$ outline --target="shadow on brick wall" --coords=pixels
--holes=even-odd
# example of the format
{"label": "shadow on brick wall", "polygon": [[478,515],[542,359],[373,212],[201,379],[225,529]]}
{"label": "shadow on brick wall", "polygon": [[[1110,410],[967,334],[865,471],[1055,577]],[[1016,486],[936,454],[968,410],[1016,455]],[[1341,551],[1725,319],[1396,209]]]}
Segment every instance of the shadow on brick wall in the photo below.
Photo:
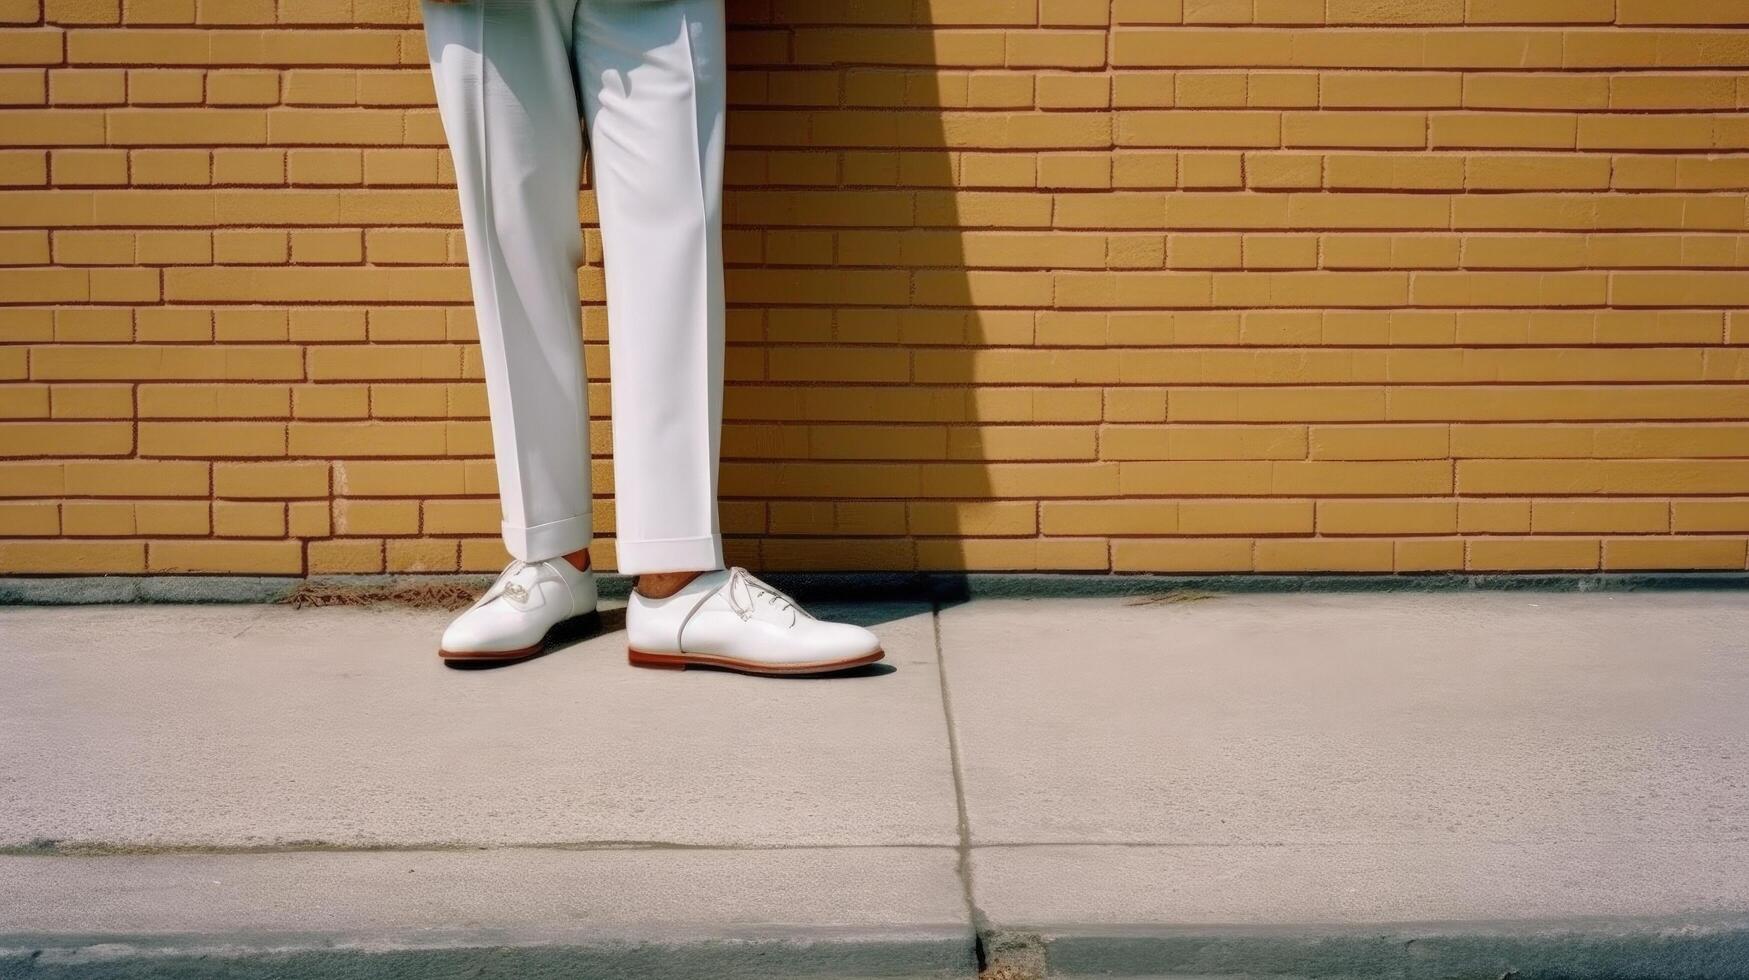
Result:
{"label": "shadow on brick wall", "polygon": [[984,403],[999,392],[975,387],[976,354],[996,339],[993,323],[1030,333],[1031,312],[1010,307],[1001,283],[985,283],[992,297],[981,296],[967,253],[963,160],[947,114],[965,111],[972,66],[944,60],[940,26],[917,4],[910,22],[852,26],[854,6],[835,2],[773,12],[767,4],[730,2],[731,97],[726,205],[730,340],[722,492],[731,559],[775,571],[964,571],[977,560],[967,539],[1002,533],[1034,535],[1036,509],[1029,504],[994,505],[985,448]]}

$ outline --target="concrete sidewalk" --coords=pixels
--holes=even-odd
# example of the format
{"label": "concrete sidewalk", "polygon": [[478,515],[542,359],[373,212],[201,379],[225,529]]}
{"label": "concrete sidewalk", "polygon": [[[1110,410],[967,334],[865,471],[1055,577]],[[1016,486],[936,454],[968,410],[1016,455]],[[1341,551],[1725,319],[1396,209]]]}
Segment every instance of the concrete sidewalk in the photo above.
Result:
{"label": "concrete sidewalk", "polygon": [[1749,593],[1246,595],[1173,602],[1130,598],[1010,599],[819,608],[873,626],[890,654],[877,668],[834,679],[760,679],[713,671],[653,672],[628,668],[612,610],[596,635],[536,661],[486,672],[443,669],[432,648],[447,613],[257,606],[0,608],[0,977],[972,976],[982,955],[999,976],[1749,977]]}

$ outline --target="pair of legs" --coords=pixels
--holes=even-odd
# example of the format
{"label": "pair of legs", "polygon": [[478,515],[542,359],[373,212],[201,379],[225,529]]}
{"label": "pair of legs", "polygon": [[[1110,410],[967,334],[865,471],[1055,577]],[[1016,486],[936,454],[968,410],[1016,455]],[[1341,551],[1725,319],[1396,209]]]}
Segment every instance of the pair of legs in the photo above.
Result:
{"label": "pair of legs", "polygon": [[587,552],[592,536],[588,427],[577,271],[584,250],[577,204],[585,138],[592,157],[606,275],[619,571],[640,576],[625,612],[629,661],[654,668],[708,665],[764,674],[815,673],[871,663],[883,656],[877,636],[859,626],[818,621],[780,591],[739,568],[724,570],[717,504],[725,322],[721,230],[725,87],[723,0],[424,0],[423,14],[439,109],[454,161],[488,394],[506,547],[515,559],[484,596],[447,627],[438,652],[447,661],[509,661],[540,653],[559,625],[595,610],[598,595]]}
{"label": "pair of legs", "polygon": [[565,556],[585,568],[592,532],[589,438],[577,270],[584,251],[577,205],[585,144],[591,152],[606,276],[612,389],[617,562],[620,572],[640,575],[640,590],[659,593],[724,563],[717,509],[724,329],[721,230],[725,66],[722,0],[426,0],[422,11],[440,113],[454,161],[491,416],[506,549],[519,561],[534,562]]}

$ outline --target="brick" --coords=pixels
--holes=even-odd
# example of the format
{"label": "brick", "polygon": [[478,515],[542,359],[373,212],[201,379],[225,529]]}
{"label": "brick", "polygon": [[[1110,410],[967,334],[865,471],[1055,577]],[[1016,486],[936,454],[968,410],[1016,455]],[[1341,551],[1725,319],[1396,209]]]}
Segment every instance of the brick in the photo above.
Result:
{"label": "brick", "polygon": [[385,542],[385,570],[392,573],[437,573],[452,572],[458,570],[458,545],[454,540],[431,539],[390,539]]}
{"label": "brick", "polygon": [[113,419],[131,418],[134,414],[134,393],[128,385],[53,385],[49,389],[52,416],[56,418]]}
{"label": "brick", "polygon": [[1557,114],[1468,112],[1460,114],[1435,113],[1430,117],[1429,144],[1432,148],[1491,148],[1570,149],[1576,145],[1578,121],[1575,117]]}
{"label": "brick", "polygon": [[165,573],[207,573],[218,572],[291,575],[303,573],[303,558],[300,545],[295,541],[163,540],[150,542],[147,546],[146,571]]}
{"label": "brick", "polygon": [[9,501],[0,503],[0,537],[42,537],[59,535],[62,531],[60,508],[56,503],[47,501]]}
{"label": "brick", "polygon": [[1315,526],[1315,503],[1310,500],[1228,500],[1188,499],[1177,504],[1177,530],[1183,534],[1199,535],[1266,534],[1310,534]]}
{"label": "brick", "polygon": [[1464,21],[1464,0],[1327,0],[1326,21],[1332,24],[1458,24]]}
{"label": "brick", "polygon": [[1466,568],[1472,571],[1585,571],[1599,569],[1601,560],[1600,542],[1594,538],[1477,538],[1468,542]]}
{"label": "brick", "polygon": [[306,547],[310,553],[310,574],[363,574],[367,572],[381,572],[385,563],[383,556],[383,541],[378,537],[355,537],[355,539],[335,539],[331,541],[311,541]]}
{"label": "brick", "polygon": [[1679,534],[1749,531],[1749,501],[1737,499],[1679,499],[1671,501],[1671,530]]}
{"label": "brick", "polygon": [[1143,27],[1118,27],[1113,30],[1111,43],[1112,63],[1120,67],[1165,67],[1286,66],[1292,63],[1291,38],[1287,33],[1260,30],[1220,29],[1187,31],[1150,29]]}
{"label": "brick", "polygon": [[1749,24],[1749,13],[1732,0],[1692,0],[1679,4],[1660,3],[1655,0],[1618,0],[1617,21],[1622,24],[1675,25],[1736,25]]}
{"label": "brick", "polygon": [[[912,567],[917,561],[912,543],[901,539],[857,539],[853,542],[835,538],[801,539],[773,538],[760,542],[760,551],[767,567],[785,570],[834,570],[851,571],[898,567]],[[1031,549],[1026,557],[1017,559],[1007,555],[980,558],[971,554],[972,543],[955,543],[955,548],[966,548],[964,555],[953,560],[962,565],[975,564],[981,568],[992,569],[1013,567],[1031,562]]]}
{"label": "brick", "polygon": [[1428,144],[1428,118],[1420,113],[1386,112],[1346,112],[1325,110],[1318,112],[1287,112],[1282,116],[1282,145],[1290,147],[1375,148],[1421,148]]}
{"label": "brick", "polygon": [[1639,73],[1609,77],[1609,108],[1621,110],[1691,109],[1696,110],[1729,110],[1737,108],[1736,79],[1730,75],[1705,75],[1694,73],[1665,74]]}
{"label": "brick", "polygon": [[1282,145],[1282,120],[1278,113],[1245,111],[1216,113],[1181,110],[1118,112],[1116,120],[1116,141],[1120,147],[1272,147]]}
{"label": "brick", "polygon": [[[1247,80],[1247,104],[1254,108],[1306,108],[1318,104],[1319,92],[1319,76],[1312,72],[1267,71],[1249,73]],[[1280,0],[1285,3],[1305,4],[1309,0]]]}
{"label": "brick", "polygon": [[1286,154],[1252,153],[1245,156],[1245,174],[1250,187],[1271,189],[1314,189],[1320,187],[1322,181],[1323,157],[1312,154]]}
{"label": "brick", "polygon": [[1082,68],[1097,67],[1104,64],[1106,41],[1104,32],[1088,31],[1061,31],[1040,30],[1016,32],[1009,35],[1007,50],[1007,65],[1011,68]]}
{"label": "brick", "polygon": [[1394,570],[1399,573],[1438,572],[1455,571],[1463,568],[1464,558],[1464,541],[1453,538],[1414,538],[1394,541]]}
{"label": "brick", "polygon": [[1032,503],[1019,501],[975,502],[912,502],[906,506],[907,527],[914,534],[936,536],[973,535],[983,537],[1002,535],[1031,535],[1038,530],[1037,508]]}
{"label": "brick", "polygon": [[1662,537],[1658,538],[1612,538],[1604,540],[1602,566],[1606,570],[1653,570],[1657,569],[1740,570],[1745,568],[1745,538],[1690,538]]}
{"label": "brick", "polygon": [[275,422],[224,422],[203,420],[196,422],[142,422],[139,426],[139,454],[143,457],[280,457],[286,454],[286,425]]}
{"label": "brick", "polygon": [[1445,459],[1450,452],[1447,427],[1425,425],[1357,426],[1318,425],[1309,429],[1310,452],[1311,458],[1338,460],[1374,460]]}
{"label": "brick", "polygon": [[1452,108],[1463,104],[1463,77],[1447,73],[1369,72],[1328,72],[1321,75],[1319,88],[1321,105],[1331,108]]}
{"label": "brick", "polygon": [[334,508],[334,533],[346,536],[369,535],[401,535],[417,533],[420,529],[420,506],[417,500],[381,500],[377,499],[359,500],[346,499],[336,501]]}
{"label": "brick", "polygon": [[1202,538],[1198,539],[1138,539],[1113,541],[1111,546],[1112,570],[1119,572],[1248,572],[1253,570],[1253,541],[1249,539]]}
{"label": "brick", "polygon": [[206,536],[213,533],[212,509],[214,505],[204,501],[185,501],[144,500],[133,503],[134,533],[149,536]]}
{"label": "brick", "polygon": [[1686,115],[1635,116],[1631,117],[1597,115],[1580,118],[1578,129],[1578,148],[1582,150],[1707,150],[1714,146],[1714,125],[1711,117]]}
{"label": "brick", "polygon": [[1566,33],[1565,42],[1566,62],[1570,67],[1591,68],[1685,67],[1707,68],[1741,64],[1746,50],[1743,39],[1728,32],[1699,30],[1671,33],[1618,29],[1610,32],[1575,31]]}
{"label": "brick", "polygon": [[1462,105],[1471,109],[1494,110],[1599,110],[1609,107],[1612,79],[1606,75],[1570,74],[1477,73],[1466,75],[1463,80]]}
{"label": "brick", "polygon": [[32,377],[54,380],[178,380],[205,379],[271,380],[302,377],[297,348],[270,346],[195,347],[134,345],[127,346],[44,347],[33,352]]}
{"label": "brick", "polygon": [[98,541],[76,540],[0,540],[0,568],[11,574],[59,574],[138,573],[146,570],[146,546],[143,542],[120,540]]}
{"label": "brick", "polygon": [[1534,3],[1527,3],[1522,0],[1468,0],[1466,21],[1473,24],[1569,23],[1610,23],[1615,17],[1615,0],[1538,0]]}
{"label": "brick", "polygon": [[61,505],[64,534],[70,537],[115,537],[139,534],[136,503],[127,501],[71,500]]}
{"label": "brick", "polygon": [[1458,531],[1458,504],[1451,500],[1406,500],[1322,500],[1317,503],[1316,529],[1322,535],[1356,535],[1451,534]]}
{"label": "brick", "polygon": [[1169,534],[1177,531],[1177,510],[1173,504],[1147,500],[1121,501],[1047,501],[1040,505],[1040,530],[1047,535],[1100,535],[1104,534],[1143,535]]}
{"label": "brick", "polygon": [[237,538],[242,537],[257,537],[280,538],[286,535],[286,506],[281,503],[220,501],[213,505],[212,517],[213,533],[221,537]]}
{"label": "brick", "polygon": [[496,533],[500,524],[500,510],[497,500],[469,500],[433,500],[425,503],[423,509],[423,530],[428,533],[445,534],[477,534]]}
{"label": "brick", "polygon": [[323,462],[257,462],[241,463],[219,462],[213,466],[214,495],[219,498],[238,499],[287,499],[325,497],[329,494],[329,465]]}
{"label": "brick", "polygon": [[1512,155],[1508,156],[1472,156],[1464,163],[1468,186],[1480,190],[1600,190],[1608,187],[1611,175],[1610,160],[1606,157],[1596,157]]}
{"label": "brick", "polygon": [[69,460],[63,470],[63,492],[80,497],[125,497],[143,495],[158,497],[205,497],[211,481],[207,463],[193,460]]}
{"label": "brick", "polygon": [[1531,529],[1537,533],[1662,532],[1670,530],[1670,505],[1664,501],[1556,500],[1540,500],[1531,502]]}
{"label": "brick", "polygon": [[1309,539],[1269,538],[1256,541],[1254,569],[1259,572],[1286,572],[1291,573],[1315,571],[1364,572],[1383,572],[1393,570],[1395,560],[1393,542],[1382,539]]}
{"label": "brick", "polygon": [[1332,154],[1325,161],[1325,187],[1331,190],[1452,190],[1462,188],[1464,181],[1464,160],[1456,157],[1391,154]]}

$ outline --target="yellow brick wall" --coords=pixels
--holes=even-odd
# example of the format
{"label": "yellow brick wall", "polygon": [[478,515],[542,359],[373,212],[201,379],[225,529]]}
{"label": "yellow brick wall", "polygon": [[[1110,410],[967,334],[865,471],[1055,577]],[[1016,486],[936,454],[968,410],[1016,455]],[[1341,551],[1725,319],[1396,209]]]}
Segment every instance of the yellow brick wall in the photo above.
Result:
{"label": "yellow brick wall", "polygon": [[[1744,569],[1749,527],[1749,2],[1739,0],[730,0],[732,76],[727,208],[731,322],[722,509],[733,561],[769,568],[1004,569],[1231,572]],[[0,573],[306,573],[496,569],[502,561],[488,432],[449,162],[431,97],[417,7],[408,0],[0,0]],[[603,566],[613,562],[600,242],[591,229],[584,282]]]}

